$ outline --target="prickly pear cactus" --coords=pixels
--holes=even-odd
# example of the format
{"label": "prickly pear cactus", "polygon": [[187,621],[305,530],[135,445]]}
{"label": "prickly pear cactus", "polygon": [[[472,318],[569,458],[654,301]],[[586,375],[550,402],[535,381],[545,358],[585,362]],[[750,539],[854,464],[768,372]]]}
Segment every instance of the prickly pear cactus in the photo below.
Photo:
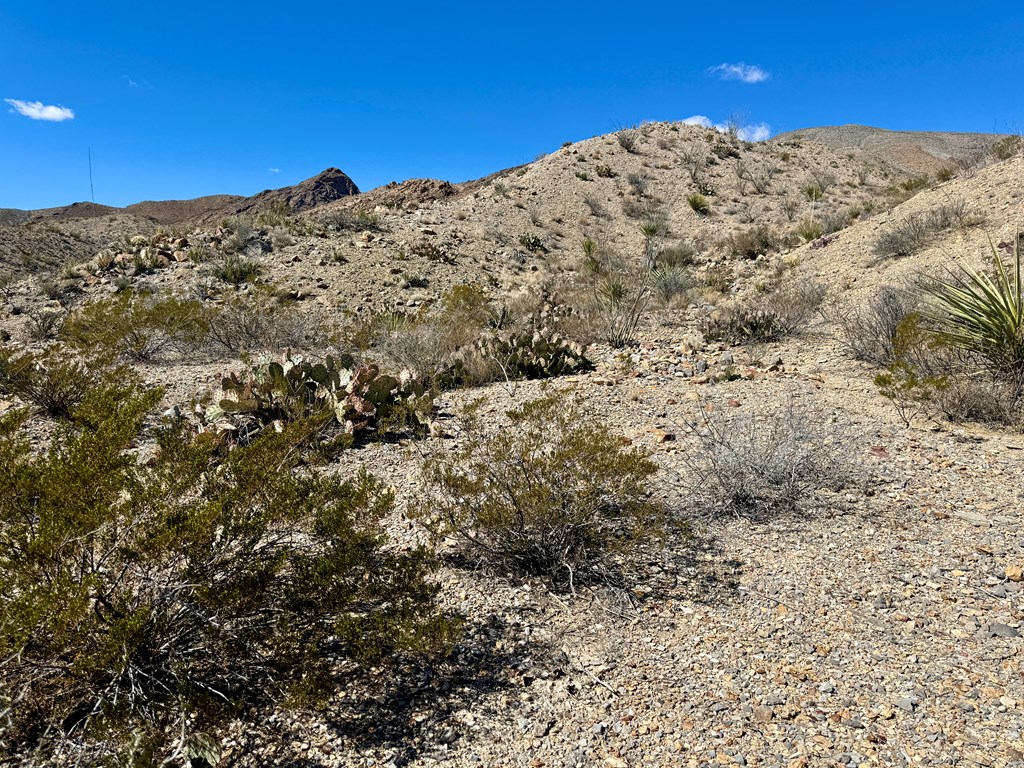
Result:
{"label": "prickly pear cactus", "polygon": [[548,329],[541,329],[532,333],[504,336],[486,334],[477,342],[478,349],[485,356],[496,360],[511,378],[538,379],[571,374],[593,368],[581,345],[564,339],[555,332]]}
{"label": "prickly pear cactus", "polygon": [[398,377],[382,374],[376,365],[357,365],[348,354],[336,359],[329,355],[322,363],[286,355],[281,362],[274,361],[257,365],[241,376],[234,373],[222,380],[223,395],[216,405],[206,409],[206,420],[222,430],[237,430],[244,427],[249,434],[266,427],[315,416],[325,416],[325,428],[357,437],[393,430],[423,434],[429,429],[433,408],[433,393],[409,372],[402,372]]}

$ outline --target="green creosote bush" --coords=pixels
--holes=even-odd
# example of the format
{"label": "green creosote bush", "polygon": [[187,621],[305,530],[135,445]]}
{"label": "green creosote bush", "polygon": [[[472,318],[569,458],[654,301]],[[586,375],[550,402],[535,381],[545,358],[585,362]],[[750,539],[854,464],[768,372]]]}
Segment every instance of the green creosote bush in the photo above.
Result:
{"label": "green creosote bush", "polygon": [[210,330],[207,311],[201,301],[172,297],[141,296],[131,291],[124,291],[111,298],[94,300],[69,315],[62,327],[60,337],[66,343],[85,352],[107,351],[124,359],[142,362],[172,355],[179,356],[189,353],[204,341]]}
{"label": "green creosote bush", "polygon": [[933,416],[937,411],[939,398],[949,385],[949,377],[931,370],[933,366],[929,364],[941,342],[922,325],[920,314],[911,313],[898,323],[892,340],[893,358],[884,370],[874,377],[874,382],[880,393],[892,402],[899,416],[906,426],[910,426],[914,418],[919,415]]}
{"label": "green creosote bush", "polygon": [[429,501],[424,500],[421,512],[437,535],[457,536],[469,553],[501,573],[512,575],[538,575],[561,587],[587,581],[594,573],[612,570],[611,557],[660,532],[666,517],[662,506],[650,498],[646,485],[658,467],[640,451],[627,447],[605,426],[584,416],[565,396],[549,394],[506,413],[510,425],[494,433],[485,422],[482,400],[468,406],[462,414],[464,440],[458,448],[435,452],[425,461],[423,477]]}
{"label": "green creosote bush", "polygon": [[[0,394],[15,396],[39,409],[43,414],[52,418],[70,420],[87,392],[98,384],[99,372],[107,369],[102,361],[87,365],[71,351],[56,344],[40,352],[18,352],[5,348],[0,348]],[[137,377],[131,370],[121,367],[109,372],[107,376],[126,382],[135,381]]]}
{"label": "green creosote bush", "polygon": [[56,763],[131,765],[187,761],[202,752],[217,761],[216,727],[249,707],[319,700],[333,689],[341,659],[381,664],[397,651],[426,652],[446,644],[456,623],[437,612],[433,600],[437,588],[427,581],[432,561],[422,548],[399,554],[387,547],[379,522],[392,508],[392,495],[368,474],[349,480],[300,468],[295,445],[308,439],[309,423],[294,423],[224,457],[205,435],[197,438],[184,420],[158,431],[156,457],[143,463],[129,450],[162,392],[108,382],[91,390],[74,411],[75,426],[57,430],[48,451],[33,453],[23,430],[23,410],[0,416],[0,710],[11,717],[0,744],[0,759],[38,755]]}

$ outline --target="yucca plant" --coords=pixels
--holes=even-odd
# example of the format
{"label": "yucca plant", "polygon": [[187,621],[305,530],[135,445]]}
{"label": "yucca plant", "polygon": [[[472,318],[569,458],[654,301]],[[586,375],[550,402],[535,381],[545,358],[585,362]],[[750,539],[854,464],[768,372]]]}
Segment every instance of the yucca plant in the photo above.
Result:
{"label": "yucca plant", "polygon": [[977,355],[991,364],[994,372],[1024,380],[1024,285],[1022,281],[1020,237],[1014,237],[1012,265],[1006,266],[996,246],[990,242],[995,270],[993,276],[962,265],[958,273],[951,271],[948,278],[938,280],[925,288],[933,303],[925,309],[925,318],[934,328],[942,341]]}

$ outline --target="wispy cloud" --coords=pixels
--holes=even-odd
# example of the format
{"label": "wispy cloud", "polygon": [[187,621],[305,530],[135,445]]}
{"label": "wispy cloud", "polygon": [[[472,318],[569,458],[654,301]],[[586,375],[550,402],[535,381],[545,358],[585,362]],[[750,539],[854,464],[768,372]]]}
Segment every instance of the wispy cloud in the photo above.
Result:
{"label": "wispy cloud", "polygon": [[711,67],[707,70],[707,74],[717,76],[723,80],[737,80],[749,84],[756,84],[769,79],[770,75],[767,71],[756,65],[749,65],[743,62],[733,64],[725,63]]}
{"label": "wispy cloud", "polygon": [[272,167],[267,170],[272,173],[280,173],[280,168],[274,167]]}
{"label": "wispy cloud", "polygon": [[34,120],[57,122],[74,119],[75,115],[72,109],[61,106],[45,105],[41,102],[30,102],[7,98],[5,102],[12,107],[12,111]]}
{"label": "wispy cloud", "polygon": [[143,79],[136,79],[128,75],[122,75],[122,79],[128,87],[135,89],[152,89],[153,87],[149,82]]}
{"label": "wispy cloud", "polygon": [[737,137],[744,141],[755,142],[767,140],[771,135],[771,129],[769,124],[763,122],[754,124],[740,125],[728,122],[716,123],[706,116],[702,115],[694,115],[683,120],[684,125],[697,125],[708,128],[712,128],[723,133],[735,132]]}

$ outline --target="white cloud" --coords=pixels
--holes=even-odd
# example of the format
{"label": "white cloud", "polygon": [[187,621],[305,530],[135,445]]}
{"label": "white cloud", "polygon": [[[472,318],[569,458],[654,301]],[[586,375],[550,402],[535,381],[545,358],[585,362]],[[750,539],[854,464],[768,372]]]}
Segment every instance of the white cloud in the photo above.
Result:
{"label": "white cloud", "polygon": [[771,129],[769,124],[763,122],[754,124],[742,125],[727,122],[717,123],[705,116],[697,114],[685,119],[681,123],[688,125],[695,125],[714,129],[722,133],[729,133],[731,129],[735,131],[737,137],[743,141],[754,142],[763,141],[771,137]]}
{"label": "white cloud", "polygon": [[765,122],[743,126],[738,129],[737,135],[741,140],[751,142],[759,142],[770,138],[771,134],[770,126]]}
{"label": "white cloud", "polygon": [[715,127],[712,121],[707,117],[703,115],[695,115],[682,120],[683,124],[690,125],[696,125],[708,128]]}
{"label": "white cloud", "polygon": [[58,122],[74,119],[75,115],[71,109],[62,106],[46,105],[41,102],[29,102],[9,98],[4,101],[12,107],[12,112],[16,112],[31,119]]}
{"label": "white cloud", "polygon": [[274,167],[272,167],[267,170],[272,173],[280,173],[280,168]]}
{"label": "white cloud", "polygon": [[124,75],[123,78],[126,82],[128,86],[132,88],[136,88],[140,87],[138,82],[133,79],[128,75]]}
{"label": "white cloud", "polygon": [[723,80],[738,80],[744,83],[751,84],[763,82],[770,77],[769,73],[757,65],[748,65],[743,62],[732,64],[724,63],[707,69],[708,74],[716,75]]}

